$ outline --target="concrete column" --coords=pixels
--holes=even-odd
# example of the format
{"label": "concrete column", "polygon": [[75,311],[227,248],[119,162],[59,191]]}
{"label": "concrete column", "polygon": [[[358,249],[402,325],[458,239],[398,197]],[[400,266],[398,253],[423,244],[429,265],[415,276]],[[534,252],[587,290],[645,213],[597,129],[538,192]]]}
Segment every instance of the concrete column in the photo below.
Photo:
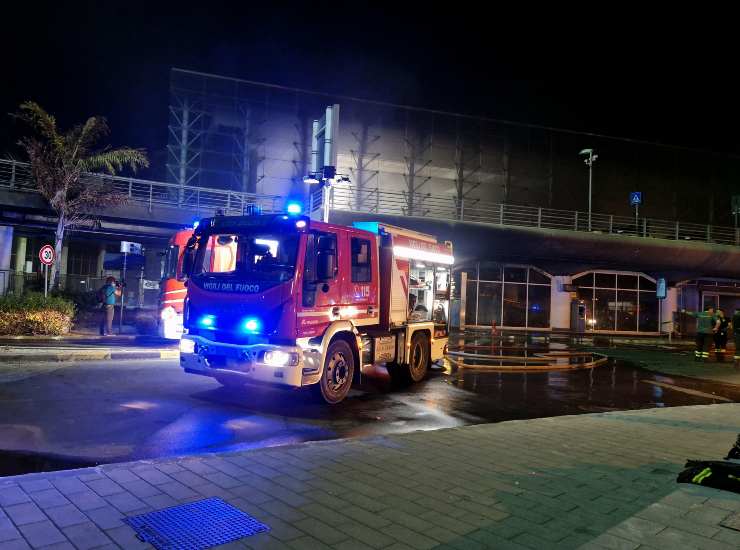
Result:
{"label": "concrete column", "polygon": [[95,276],[98,277],[102,277],[104,270],[104,263],[105,259],[106,247],[104,244],[99,245],[96,267],[96,271]]}
{"label": "concrete column", "polygon": [[15,250],[16,255],[15,259],[14,290],[13,290],[15,294],[23,294],[24,282],[25,263],[27,248],[27,237],[23,237],[17,236]]}
{"label": "concrete column", "polygon": [[674,331],[673,315],[678,309],[677,288],[673,287],[666,288],[666,298],[660,301],[661,320],[662,324],[658,331],[665,333],[670,333]]}
{"label": "concrete column", "polygon": [[8,286],[11,267],[11,257],[13,242],[13,233],[14,231],[12,226],[0,226],[0,295],[4,295],[6,293]]}
{"label": "concrete column", "polygon": [[571,276],[553,276],[551,280],[550,325],[552,329],[570,329],[570,321],[571,297],[570,292],[563,291],[563,285],[569,284],[573,281]]}

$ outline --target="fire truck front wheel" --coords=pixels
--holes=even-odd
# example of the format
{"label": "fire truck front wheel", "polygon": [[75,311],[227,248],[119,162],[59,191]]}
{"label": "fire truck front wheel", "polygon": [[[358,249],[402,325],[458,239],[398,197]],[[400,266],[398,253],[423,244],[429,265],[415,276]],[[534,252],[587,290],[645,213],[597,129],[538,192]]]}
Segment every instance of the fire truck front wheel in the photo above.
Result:
{"label": "fire truck front wheel", "polygon": [[336,404],[342,401],[348,393],[352,384],[354,373],[354,355],[350,346],[345,340],[338,339],[331,342],[327,350],[322,377],[317,385],[322,398],[329,404]]}

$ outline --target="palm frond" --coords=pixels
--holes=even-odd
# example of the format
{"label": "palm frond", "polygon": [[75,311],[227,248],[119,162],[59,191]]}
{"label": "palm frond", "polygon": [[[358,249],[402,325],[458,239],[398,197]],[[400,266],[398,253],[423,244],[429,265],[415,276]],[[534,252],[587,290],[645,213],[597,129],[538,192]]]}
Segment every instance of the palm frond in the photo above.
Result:
{"label": "palm frond", "polygon": [[111,174],[121,171],[125,167],[131,168],[134,172],[141,167],[149,167],[149,162],[146,153],[143,149],[137,149],[124,147],[121,148],[103,151],[88,157],[79,160],[79,166],[81,170],[93,172],[103,170]]}
{"label": "palm frond", "polygon": [[63,136],[58,133],[55,117],[48,113],[38,104],[32,101],[27,101],[20,104],[20,109],[16,116],[27,123],[52,143],[57,150],[62,150],[64,143]]}
{"label": "palm frond", "polygon": [[90,148],[100,139],[109,135],[109,128],[105,117],[96,117],[94,116],[87,119],[84,125],[77,126],[67,133],[72,161],[89,156]]}

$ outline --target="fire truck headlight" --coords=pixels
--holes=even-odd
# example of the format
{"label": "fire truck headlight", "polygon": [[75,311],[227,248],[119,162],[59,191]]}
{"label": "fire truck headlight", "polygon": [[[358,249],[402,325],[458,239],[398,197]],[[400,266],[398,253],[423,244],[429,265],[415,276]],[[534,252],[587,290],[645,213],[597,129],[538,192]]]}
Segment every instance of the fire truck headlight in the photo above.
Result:
{"label": "fire truck headlight", "polygon": [[195,347],[195,343],[193,340],[185,339],[180,340],[179,348],[181,353],[191,354],[194,353]]}
{"label": "fire truck headlight", "polygon": [[259,320],[255,318],[249,317],[251,318],[246,318],[243,322],[241,326],[243,331],[250,334],[254,334],[259,332],[261,328],[261,324]]}
{"label": "fire truck headlight", "polygon": [[160,316],[163,321],[166,321],[176,316],[176,312],[174,308],[171,306],[169,306],[164,308],[161,312]]}
{"label": "fire truck headlight", "polygon": [[203,328],[213,328],[215,325],[216,319],[214,315],[202,315],[198,321],[198,325]]}
{"label": "fire truck headlight", "polygon": [[285,366],[297,366],[299,361],[298,354],[293,352],[285,352],[277,350],[265,351],[263,358],[263,362],[267,365],[278,367]]}

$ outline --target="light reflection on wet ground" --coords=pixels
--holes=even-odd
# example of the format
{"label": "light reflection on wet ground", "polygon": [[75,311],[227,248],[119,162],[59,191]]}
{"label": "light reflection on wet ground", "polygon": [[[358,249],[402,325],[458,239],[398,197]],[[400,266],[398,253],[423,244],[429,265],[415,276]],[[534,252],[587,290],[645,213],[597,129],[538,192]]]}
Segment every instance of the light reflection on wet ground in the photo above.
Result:
{"label": "light reflection on wet ground", "polygon": [[[222,387],[212,379],[184,374],[175,361],[84,363],[21,381],[0,385],[0,448],[32,457],[54,454],[80,464],[242,449],[348,437],[363,437],[517,419],[629,409],[713,403],[728,400],[740,401],[740,387],[736,386],[661,375],[612,361],[594,368],[548,372],[493,372],[488,370],[456,369],[449,363],[434,368],[426,381],[405,388],[393,385],[382,367],[361,383],[339,407],[329,407],[313,399],[309,392],[258,388],[236,390]],[[0,474],[54,468],[53,462],[37,467],[32,461],[21,464],[17,454],[0,461]]]}

